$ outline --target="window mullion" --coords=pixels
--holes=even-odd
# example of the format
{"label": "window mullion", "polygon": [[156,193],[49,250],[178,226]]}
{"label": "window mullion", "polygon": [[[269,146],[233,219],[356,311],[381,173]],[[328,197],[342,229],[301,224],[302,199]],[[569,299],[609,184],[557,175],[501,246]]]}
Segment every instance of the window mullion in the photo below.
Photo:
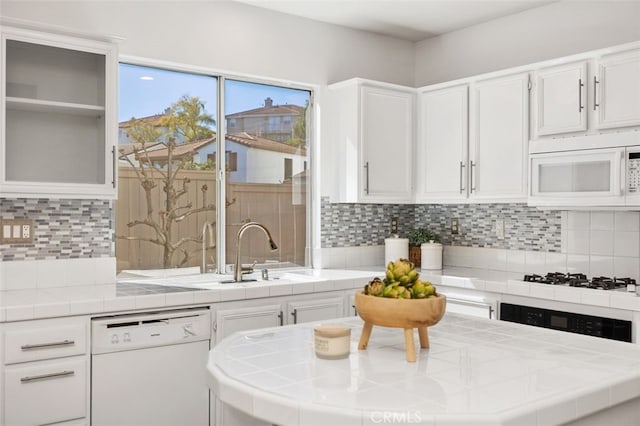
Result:
{"label": "window mullion", "polygon": [[226,133],[225,112],[225,79],[222,75],[217,78],[217,126],[216,143],[217,159],[215,168],[216,178],[216,246],[217,272],[221,274],[225,273],[226,257],[226,174],[226,156],[225,137]]}

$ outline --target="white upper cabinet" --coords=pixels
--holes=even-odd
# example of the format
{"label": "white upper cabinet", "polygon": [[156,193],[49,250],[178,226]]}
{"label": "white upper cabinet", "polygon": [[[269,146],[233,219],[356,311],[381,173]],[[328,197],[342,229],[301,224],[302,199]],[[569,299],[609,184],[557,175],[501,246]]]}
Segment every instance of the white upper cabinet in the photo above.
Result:
{"label": "white upper cabinet", "polygon": [[640,49],[626,52],[604,56],[597,63],[597,75],[592,79],[594,97],[593,108],[596,120],[596,128],[600,129],[640,125]]}
{"label": "white upper cabinet", "polygon": [[357,79],[329,86],[330,106],[330,139],[334,145],[336,155],[334,159],[338,167],[337,180],[337,202],[397,203],[407,203],[413,200],[412,169],[414,138],[414,89]]}
{"label": "white upper cabinet", "polygon": [[527,145],[529,133],[529,77],[527,73],[514,75],[432,90],[419,91],[419,136],[417,144],[417,188],[416,201],[421,202],[449,203],[458,202],[508,202],[526,201],[527,191]]}
{"label": "white upper cabinet", "polygon": [[535,74],[535,115],[534,113],[536,135],[541,136],[583,131],[587,131],[587,90],[586,86],[588,78],[586,61],[582,61],[539,70]]}
{"label": "white upper cabinet", "polygon": [[115,45],[107,41],[80,38],[16,28],[2,27],[2,59],[0,117],[3,124],[0,136],[0,196],[20,197],[116,198],[116,168],[115,149],[117,137],[116,107],[117,85],[117,54]]}
{"label": "white upper cabinet", "polygon": [[529,73],[515,75],[473,83],[471,93],[469,159],[469,195],[470,199],[498,201],[503,199],[511,201],[526,201],[527,191],[527,167],[529,128]]}
{"label": "white upper cabinet", "polygon": [[416,202],[449,202],[462,201],[467,198],[467,169],[468,121],[468,85],[462,85],[442,89],[423,91],[419,92],[419,103],[418,107],[419,123],[419,135],[417,143],[416,180]]}

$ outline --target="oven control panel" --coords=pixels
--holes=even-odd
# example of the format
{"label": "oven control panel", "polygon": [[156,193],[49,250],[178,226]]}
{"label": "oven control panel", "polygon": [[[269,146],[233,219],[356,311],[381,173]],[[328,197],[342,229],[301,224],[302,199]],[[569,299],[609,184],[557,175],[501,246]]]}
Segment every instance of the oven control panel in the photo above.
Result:
{"label": "oven control panel", "polygon": [[500,320],[565,331],[573,333],[582,334],[629,342],[632,342],[631,332],[632,326],[631,321],[622,320],[568,312],[564,312],[529,306],[501,303],[500,306]]}

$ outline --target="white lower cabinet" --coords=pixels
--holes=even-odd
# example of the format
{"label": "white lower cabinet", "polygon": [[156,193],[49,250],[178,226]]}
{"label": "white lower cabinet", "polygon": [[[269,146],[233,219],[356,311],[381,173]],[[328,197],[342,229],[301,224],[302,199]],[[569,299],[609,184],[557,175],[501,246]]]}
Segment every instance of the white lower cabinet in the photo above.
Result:
{"label": "white lower cabinet", "polygon": [[274,326],[283,325],[283,309],[281,304],[272,302],[265,300],[270,303],[266,305],[244,308],[238,308],[220,309],[216,311],[214,328],[216,345],[224,338],[235,332],[244,331]]}
{"label": "white lower cabinet", "polygon": [[7,366],[5,370],[4,382],[5,392],[5,425],[41,425],[86,417],[87,377],[87,360],[83,357],[71,357],[48,361],[43,361]]}
{"label": "white lower cabinet", "polygon": [[[284,325],[333,319],[345,317],[345,292],[329,292],[321,297],[317,294],[313,294],[275,298],[256,299],[249,301],[230,302],[212,306],[216,311],[214,329],[216,343],[235,332],[251,330]],[[225,405],[215,398],[212,418],[215,418],[215,426],[259,426],[268,424],[252,417],[236,409]]]}
{"label": "white lower cabinet", "polygon": [[24,425],[37,425],[59,423],[79,425],[88,423],[89,405],[89,379],[88,318],[63,318],[2,324],[2,336],[3,346],[2,359],[3,367],[1,401],[2,406],[0,424],[5,426]]}
{"label": "white lower cabinet", "polygon": [[336,297],[334,298],[329,298],[299,301],[292,301],[287,303],[288,323],[293,324],[340,318],[344,316],[344,297]]}

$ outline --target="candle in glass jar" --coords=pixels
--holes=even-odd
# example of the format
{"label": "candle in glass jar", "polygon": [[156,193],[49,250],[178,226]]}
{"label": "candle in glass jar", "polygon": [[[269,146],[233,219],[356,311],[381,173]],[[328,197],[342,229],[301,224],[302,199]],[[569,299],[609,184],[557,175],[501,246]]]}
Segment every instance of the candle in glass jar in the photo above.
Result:
{"label": "candle in glass jar", "polygon": [[348,327],[336,325],[322,325],[314,328],[314,345],[316,356],[323,359],[340,359],[348,357],[350,352],[350,343],[351,329]]}

